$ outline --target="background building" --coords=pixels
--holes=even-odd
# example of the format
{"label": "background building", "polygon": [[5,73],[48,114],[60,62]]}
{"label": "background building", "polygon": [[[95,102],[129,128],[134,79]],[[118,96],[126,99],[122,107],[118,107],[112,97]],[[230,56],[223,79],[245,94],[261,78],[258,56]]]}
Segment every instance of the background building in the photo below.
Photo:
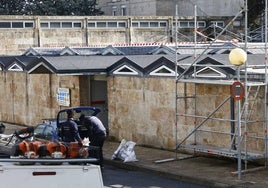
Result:
{"label": "background building", "polygon": [[178,16],[194,16],[194,10],[195,4],[197,7],[197,14],[200,16],[234,16],[240,11],[244,4],[244,0],[98,0],[98,6],[103,12],[104,10],[104,15],[121,16],[171,16],[175,15],[175,8],[178,4]]}

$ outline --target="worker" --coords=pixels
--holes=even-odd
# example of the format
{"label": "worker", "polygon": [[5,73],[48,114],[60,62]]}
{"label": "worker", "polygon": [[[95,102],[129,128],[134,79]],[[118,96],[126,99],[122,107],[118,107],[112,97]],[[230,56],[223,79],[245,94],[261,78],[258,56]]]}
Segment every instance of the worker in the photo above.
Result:
{"label": "worker", "polygon": [[83,114],[82,114],[79,119],[80,120],[80,124],[84,125],[88,130],[89,132],[89,136],[90,146],[98,147],[99,153],[99,164],[102,169],[103,167],[103,152],[102,148],[107,135],[106,131],[107,131],[105,127],[99,118],[95,116],[86,116]]}
{"label": "worker", "polygon": [[82,144],[82,140],[78,131],[78,127],[77,123],[73,120],[74,113],[72,109],[68,109],[67,112],[67,118],[68,118],[65,124],[63,125],[62,130],[62,141],[67,142],[77,142],[81,144]]}

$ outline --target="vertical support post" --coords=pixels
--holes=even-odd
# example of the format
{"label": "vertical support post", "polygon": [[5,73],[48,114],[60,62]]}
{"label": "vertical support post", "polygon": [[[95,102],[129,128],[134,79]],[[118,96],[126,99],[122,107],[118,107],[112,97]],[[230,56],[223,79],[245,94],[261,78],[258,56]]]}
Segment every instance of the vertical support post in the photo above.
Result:
{"label": "vertical support post", "polygon": [[[238,117],[237,121],[238,131],[238,146],[237,150],[238,154],[238,178],[240,181],[241,177],[241,170],[242,172],[241,163],[242,165],[241,160],[241,114],[240,116],[241,112],[241,102],[240,99],[237,103],[238,107],[238,113],[237,117]],[[237,72],[237,78],[239,82],[240,80],[240,67],[238,67]]]}
{"label": "vertical support post", "polygon": [[[244,65],[245,67],[245,77],[244,81],[245,89],[245,107],[244,116],[245,118],[244,125],[245,129],[244,127],[245,134],[244,135],[245,140],[244,144],[245,148],[245,157],[246,155],[245,162],[245,169],[247,169],[247,165],[248,161],[247,162],[248,146],[247,148],[248,144],[247,132],[248,118],[248,90],[248,71],[247,73],[248,64],[246,60]],[[248,40],[248,0],[245,0],[245,9],[244,7],[245,15],[245,44],[244,49],[246,53],[247,51],[248,44],[247,46]],[[241,117],[240,118],[241,120]]]}
{"label": "vertical support post", "polygon": [[[175,87],[176,91],[175,92],[175,127],[176,131],[175,132],[176,148],[177,148],[178,142],[178,114],[177,116],[178,110],[178,100],[177,102],[178,96],[178,88],[177,84],[178,84],[177,78],[178,72],[178,57],[177,53],[178,47],[178,38],[177,34],[178,30],[178,6],[176,3],[175,10],[175,21],[176,25],[175,30],[175,48],[176,48],[175,55]],[[175,148],[175,157],[177,160],[177,153]]]}
{"label": "vertical support post", "polygon": [[267,127],[268,129],[267,120],[267,86],[268,82],[267,73],[268,59],[267,54],[267,50],[268,34],[267,35],[268,29],[268,1],[266,0],[265,1],[265,91],[264,95],[265,99],[264,104],[264,117],[265,119],[264,124],[265,122],[264,129],[264,136],[265,154],[265,167],[267,167],[267,134]]}
{"label": "vertical support post", "polygon": [[235,133],[235,121],[234,123],[235,117],[235,102],[233,98],[230,99],[230,105],[231,103],[230,108],[231,121],[232,119],[231,124],[231,141],[232,141],[231,145],[231,149],[235,150],[236,149],[235,142],[236,144]]}
{"label": "vertical support post", "polygon": [[[197,7],[195,4],[194,9],[194,16],[195,14],[194,22],[195,26],[194,30],[195,28],[194,37],[194,62],[196,59],[196,55],[197,39],[197,31],[196,33],[198,25],[197,24]],[[197,106],[196,91],[197,91],[196,84],[194,86],[194,92],[195,96],[194,101],[194,105],[195,115],[197,114]],[[194,79],[196,79],[196,66],[194,66]],[[195,133],[194,140],[195,145],[197,142],[197,134]],[[195,127],[197,126],[196,121],[197,123],[197,118],[195,117]]]}

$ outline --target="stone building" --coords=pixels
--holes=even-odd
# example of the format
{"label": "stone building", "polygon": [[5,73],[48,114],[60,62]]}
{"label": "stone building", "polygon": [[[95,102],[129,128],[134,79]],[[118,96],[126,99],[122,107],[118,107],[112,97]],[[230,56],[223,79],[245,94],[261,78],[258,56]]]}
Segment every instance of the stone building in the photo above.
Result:
{"label": "stone building", "polygon": [[[70,106],[93,105],[102,108],[101,119],[110,126],[111,138],[118,140],[125,139],[134,141],[138,144],[147,145],[167,149],[173,149],[182,142],[181,148],[186,149],[213,151],[207,147],[212,146],[227,149],[232,148],[232,152],[220,152],[222,154],[235,156],[237,129],[237,103],[230,98],[230,86],[238,79],[237,68],[229,64],[228,55],[231,49],[238,47],[243,48],[243,43],[217,42],[212,46],[204,41],[196,43],[186,42],[173,43],[169,28],[174,26],[174,17],[56,17],[32,17],[2,16],[0,23],[1,47],[0,66],[1,104],[0,121],[26,125],[34,125],[40,122],[44,118],[53,118],[60,109]],[[250,117],[243,120],[247,125],[243,135],[249,136],[246,140],[247,144],[243,145],[244,149],[253,153],[250,157],[263,157],[266,133],[264,123],[266,114],[264,114],[266,106],[265,97],[264,44],[258,44],[247,49],[249,66],[247,75],[244,68],[238,72],[243,82],[249,80],[248,90],[252,86],[257,86],[258,90]],[[179,20],[181,26],[180,30],[193,30],[193,17]],[[60,105],[58,96],[63,90],[68,94],[68,105],[64,106]],[[202,129],[191,132],[201,124]],[[200,26],[207,23],[199,19]],[[195,55],[202,54],[197,60]],[[181,79],[177,80],[180,75],[184,75]],[[191,64],[196,60],[195,66]],[[179,63],[176,67],[174,62]],[[247,104],[245,99],[242,103]],[[213,118],[206,118],[213,115]]]}
{"label": "stone building", "polygon": [[[194,46],[177,50],[181,53],[176,55],[174,46],[153,45],[135,46],[78,47],[74,48],[67,47],[55,48],[30,48],[21,55],[8,57],[4,56],[0,58],[1,66],[1,94],[0,105],[6,107],[1,110],[0,115],[2,121],[26,125],[34,125],[44,118],[55,117],[57,111],[68,106],[61,106],[58,101],[59,89],[67,89],[70,97],[69,106],[92,105],[102,108],[101,119],[110,126],[110,137],[116,140],[126,139],[134,141],[139,144],[168,149],[172,149],[187,138],[180,147],[184,149],[202,149],[208,151],[211,146],[227,150],[225,155],[231,155],[235,156],[234,149],[229,153],[227,149],[231,147],[235,148],[237,141],[232,140],[232,135],[237,135],[237,104],[230,96],[230,88],[237,78],[237,68],[229,64],[228,55],[230,50],[239,46],[232,44],[218,44],[204,54],[192,68],[191,64],[194,60]],[[248,53],[255,53],[248,56],[249,65],[261,69],[248,69],[247,79],[249,86],[260,88],[255,98],[255,103],[252,107],[251,117],[243,121],[248,121],[246,133],[248,145],[246,149],[252,152],[249,156],[253,158],[263,157],[264,142],[263,137],[265,131],[263,126],[265,106],[263,105],[265,88],[264,82],[263,67],[264,53],[257,53],[254,48]],[[200,44],[198,54],[206,48],[208,44]],[[202,128],[190,134],[194,128],[202,124]],[[245,83],[244,69],[241,73],[241,80]],[[184,71],[185,74],[181,80],[175,81]],[[178,64],[176,69],[174,63],[177,58]]]}

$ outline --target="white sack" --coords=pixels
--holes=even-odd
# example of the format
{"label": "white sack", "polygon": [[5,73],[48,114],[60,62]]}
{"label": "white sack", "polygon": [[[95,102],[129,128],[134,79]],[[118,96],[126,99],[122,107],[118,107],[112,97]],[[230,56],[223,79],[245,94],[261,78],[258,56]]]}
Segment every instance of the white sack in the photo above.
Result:
{"label": "white sack", "polygon": [[112,159],[116,159],[117,158],[123,160],[125,162],[130,162],[137,161],[135,153],[134,148],[136,144],[135,142],[131,141],[127,141],[124,139],[123,138],[119,146],[115,152],[114,153],[112,157]]}

